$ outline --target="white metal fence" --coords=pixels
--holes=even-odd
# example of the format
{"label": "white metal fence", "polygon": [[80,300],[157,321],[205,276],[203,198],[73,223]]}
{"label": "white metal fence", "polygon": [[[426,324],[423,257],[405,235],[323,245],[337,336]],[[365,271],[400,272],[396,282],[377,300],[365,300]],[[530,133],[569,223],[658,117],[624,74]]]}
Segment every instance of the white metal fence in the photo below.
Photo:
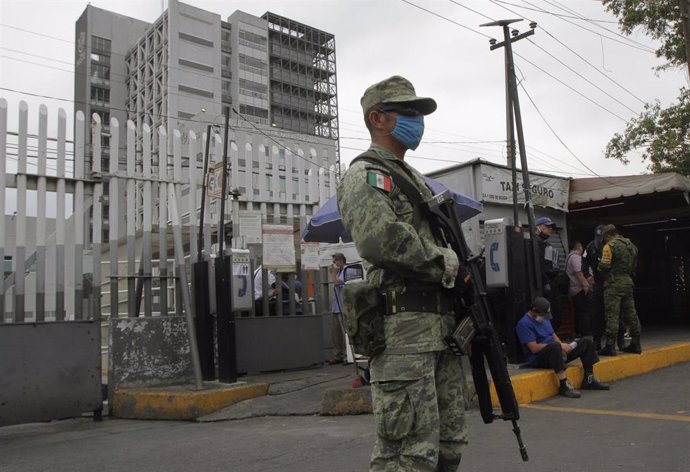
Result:
{"label": "white metal fence", "polygon": [[[173,130],[170,137],[164,128],[153,130],[144,124],[139,134],[130,120],[123,128],[114,117],[105,125],[95,113],[89,122],[81,111],[76,113],[74,143],[66,139],[67,115],[61,108],[57,113],[57,138],[48,137],[49,114],[46,106],[41,104],[38,115],[38,134],[29,134],[29,106],[23,101],[19,104],[17,133],[8,129],[7,100],[0,99],[0,209],[15,205],[17,214],[3,218],[0,228],[0,258],[4,263],[4,278],[0,298],[0,323],[76,319],[100,319],[102,307],[117,307],[126,302],[126,316],[140,316],[135,297],[139,283],[144,317],[153,314],[153,286],[166,287],[180,275],[171,272],[167,260],[172,259],[190,272],[190,264],[196,262],[201,188],[203,184],[202,151],[205,137],[188,130],[184,140],[179,130]],[[241,198],[228,207],[232,214],[242,203],[245,209],[262,211],[264,221],[291,223],[310,214],[335,192],[335,169],[307,168],[301,157],[306,154],[301,148],[283,153],[284,164],[279,163],[278,152],[258,152],[261,175],[277,186],[279,170],[285,173],[287,184],[285,195],[277,191],[274,199],[262,186],[258,202],[254,190],[244,203]],[[156,312],[166,315],[170,306],[180,314],[180,304],[169,300],[169,290],[158,290]],[[239,165],[231,165],[228,188],[252,185],[251,172],[240,182]],[[213,133],[209,168],[222,160],[223,143],[219,134]],[[203,230],[204,257],[211,255],[212,221],[207,217]],[[244,151],[229,145],[231,161]],[[126,136],[124,148],[118,145],[122,132]],[[101,148],[104,135],[110,146]],[[101,300],[102,288],[109,301]],[[35,218],[28,214],[27,210],[35,211]],[[267,171],[270,167],[273,171],[269,180]]]}

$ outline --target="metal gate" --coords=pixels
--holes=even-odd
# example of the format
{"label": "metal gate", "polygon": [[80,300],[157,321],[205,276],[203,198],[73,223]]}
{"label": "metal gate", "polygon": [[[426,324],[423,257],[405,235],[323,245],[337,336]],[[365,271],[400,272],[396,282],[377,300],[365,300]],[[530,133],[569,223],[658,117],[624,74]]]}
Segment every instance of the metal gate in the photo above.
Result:
{"label": "metal gate", "polygon": [[[40,105],[37,134],[30,134],[28,104],[20,101],[17,132],[9,132],[7,102],[0,97],[0,208],[15,206],[15,215],[4,215],[0,230],[0,254],[4,269],[0,294],[0,426],[75,416],[90,411],[99,416],[102,406],[102,383],[107,383],[110,391],[124,385],[150,385],[194,381],[201,385],[198,353],[195,347],[194,308],[189,281],[192,264],[197,262],[199,192],[205,180],[199,165],[203,141],[190,130],[183,141],[178,129],[168,135],[163,127],[153,130],[145,124],[138,132],[130,120],[123,128],[114,117],[104,124],[96,113],[88,122],[81,111],[76,113],[74,142],[66,139],[67,114],[60,108],[56,122],[57,138],[48,138],[48,109]],[[327,310],[328,289],[323,274],[310,275],[316,313],[296,314],[293,302],[280,317],[272,317],[272,329],[259,331],[283,339],[287,327],[302,336],[305,324],[309,324],[310,362],[318,362],[328,344],[321,322],[330,322],[330,317],[321,317],[321,310]],[[258,360],[249,340],[255,337],[256,327],[267,322],[249,313],[239,317],[238,349],[248,369],[284,368],[286,356],[276,347],[271,358]],[[306,221],[306,210],[334,193],[334,177],[309,173],[310,199],[297,204],[284,204],[289,223],[297,212],[301,221]],[[280,203],[260,203],[264,222],[269,218],[265,208],[273,206],[273,223],[282,222]],[[205,257],[212,253],[212,225],[207,222],[202,230]],[[220,135],[213,133],[213,161],[219,162],[223,147]],[[102,139],[117,144],[123,132],[127,146],[111,145],[101,150]],[[304,356],[294,356],[293,363],[307,362]],[[283,348],[293,354],[295,341]],[[295,286],[291,275],[287,285]]]}
{"label": "metal gate", "polygon": [[[100,316],[98,292],[100,281],[99,263],[100,249],[99,228],[94,224],[93,247],[86,249],[84,242],[89,229],[85,222],[89,209],[99,221],[103,183],[84,177],[84,134],[78,135],[76,143],[68,143],[65,137],[66,115],[62,109],[58,115],[58,138],[49,143],[47,136],[48,114],[46,106],[40,106],[38,136],[28,134],[28,105],[20,102],[17,134],[7,134],[7,101],[0,100],[0,206],[3,211],[3,223],[0,227],[0,253],[4,266],[3,286],[0,294],[0,426],[73,416],[93,410],[99,418],[102,406],[101,391]],[[52,194],[56,213],[54,228],[49,232],[47,215],[48,194]],[[15,214],[7,217],[4,211],[8,197],[14,200]],[[66,214],[68,196],[73,196],[72,214]],[[73,144],[69,153],[74,156],[68,169],[67,144]],[[36,211],[36,217],[26,215],[30,208]]]}

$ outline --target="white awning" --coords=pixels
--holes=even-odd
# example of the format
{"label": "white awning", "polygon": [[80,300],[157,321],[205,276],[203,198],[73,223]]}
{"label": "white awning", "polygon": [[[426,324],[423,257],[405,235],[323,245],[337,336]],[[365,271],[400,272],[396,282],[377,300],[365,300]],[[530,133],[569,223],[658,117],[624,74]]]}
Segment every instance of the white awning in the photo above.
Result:
{"label": "white awning", "polygon": [[633,196],[673,191],[690,192],[690,178],[676,173],[663,173],[659,174],[638,175],[611,177],[573,179],[570,184],[569,205],[580,203],[595,202]]}

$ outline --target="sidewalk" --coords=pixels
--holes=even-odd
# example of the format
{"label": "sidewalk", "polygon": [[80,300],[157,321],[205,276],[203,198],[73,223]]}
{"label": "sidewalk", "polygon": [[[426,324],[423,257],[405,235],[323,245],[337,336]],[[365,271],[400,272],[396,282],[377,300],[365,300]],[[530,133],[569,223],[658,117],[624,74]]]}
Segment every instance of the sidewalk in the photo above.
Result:
{"label": "sidewalk", "polygon": [[[242,419],[265,416],[342,415],[371,413],[370,387],[353,388],[352,384],[356,378],[354,366],[350,365],[320,365],[298,370],[245,375],[240,377],[238,385],[220,385],[212,382],[213,388],[196,393],[187,388],[181,400],[172,400],[178,392],[157,388],[158,398],[153,404],[150,397],[144,398],[147,390],[129,391],[126,401],[143,403],[138,410],[130,409],[134,414],[119,417],[143,419],[195,419],[202,422]],[[595,372],[602,382],[611,382],[690,360],[690,326],[649,328],[642,335],[643,354],[639,355],[621,353],[615,357],[603,358],[595,367]],[[516,365],[508,365],[518,403],[525,404],[545,399],[557,394],[558,381],[550,370],[523,368]],[[579,385],[583,375],[580,363],[572,363],[566,374],[575,385]],[[476,406],[470,371],[467,364],[467,358],[463,358],[469,387],[468,398],[470,405]]]}

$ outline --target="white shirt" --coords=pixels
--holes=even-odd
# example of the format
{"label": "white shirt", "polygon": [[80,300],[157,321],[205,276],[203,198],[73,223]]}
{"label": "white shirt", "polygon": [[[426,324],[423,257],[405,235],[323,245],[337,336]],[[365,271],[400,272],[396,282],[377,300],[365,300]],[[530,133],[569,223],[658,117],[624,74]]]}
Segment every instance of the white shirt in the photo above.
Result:
{"label": "white shirt", "polygon": [[[254,277],[254,301],[261,299],[263,295],[262,276],[262,266],[260,266],[255,270]],[[269,286],[273,286],[275,284],[276,280],[275,274],[269,270],[268,273],[268,280]]]}

